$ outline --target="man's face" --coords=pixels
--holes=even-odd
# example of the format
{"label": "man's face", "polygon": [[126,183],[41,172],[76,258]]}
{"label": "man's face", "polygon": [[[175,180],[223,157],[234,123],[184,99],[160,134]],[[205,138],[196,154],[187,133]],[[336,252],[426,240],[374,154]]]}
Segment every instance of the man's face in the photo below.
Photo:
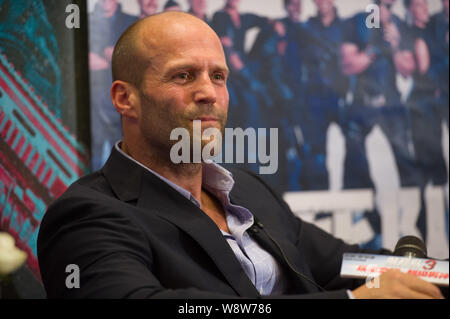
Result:
{"label": "man's face", "polygon": [[237,8],[239,4],[240,0],[227,0],[226,4],[227,4],[228,7],[237,9]]}
{"label": "man's face", "polygon": [[380,5],[380,19],[383,24],[385,24],[390,23],[392,16],[391,10],[394,2],[394,0],[381,0]]}
{"label": "man's face", "polygon": [[391,8],[393,4],[394,4],[395,0],[381,0],[380,3],[382,5],[388,6],[390,10],[390,6]]}
{"label": "man's face", "polygon": [[163,10],[166,12],[173,11],[177,12],[181,12],[182,11],[180,7],[178,5],[174,5],[174,6],[167,7]]}
{"label": "man's face", "polygon": [[[202,120],[202,132],[208,128],[217,128],[223,133],[225,128],[229,99],[226,83],[228,72],[225,56],[219,38],[211,31],[207,32],[184,26],[178,30],[172,30],[161,35],[159,39],[154,37],[152,46],[157,49],[150,50],[151,64],[145,72],[140,89],[140,106],[139,125],[142,135],[147,142],[154,146],[166,149],[178,141],[170,141],[170,132],[176,128],[186,128],[190,133],[192,143],[193,137],[193,120]],[[204,145],[210,141],[202,141]]]}
{"label": "man's face", "polygon": [[426,24],[429,20],[429,16],[428,5],[426,0],[412,0],[410,9],[415,21],[417,21]]}
{"label": "man's face", "polygon": [[318,10],[319,14],[323,16],[329,14],[333,9],[334,11],[334,0],[314,0]]}
{"label": "man's face", "polygon": [[446,15],[449,16],[449,0],[443,0],[442,2],[443,4],[444,12],[446,12]]}
{"label": "man's face", "polygon": [[101,4],[102,8],[107,16],[112,16],[115,12],[117,10],[118,4],[117,0],[101,0]]}
{"label": "man's face", "polygon": [[200,14],[205,14],[206,10],[206,0],[190,0],[190,5],[194,12]]}
{"label": "man's face", "polygon": [[301,9],[301,0],[290,0],[286,8],[289,18],[294,21],[300,21]]}
{"label": "man's face", "polygon": [[156,13],[158,8],[158,4],[157,0],[140,0],[138,1],[141,9],[141,11],[145,16],[149,16],[154,14]]}

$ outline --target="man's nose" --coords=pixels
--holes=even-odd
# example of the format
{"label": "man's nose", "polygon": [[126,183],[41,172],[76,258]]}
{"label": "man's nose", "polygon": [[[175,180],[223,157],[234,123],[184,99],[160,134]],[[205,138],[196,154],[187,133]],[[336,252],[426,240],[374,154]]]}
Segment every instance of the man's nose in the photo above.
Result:
{"label": "man's nose", "polygon": [[216,89],[209,75],[210,74],[205,74],[203,75],[197,79],[198,82],[195,88],[194,97],[195,102],[201,104],[214,104],[216,101],[217,96],[216,93]]}

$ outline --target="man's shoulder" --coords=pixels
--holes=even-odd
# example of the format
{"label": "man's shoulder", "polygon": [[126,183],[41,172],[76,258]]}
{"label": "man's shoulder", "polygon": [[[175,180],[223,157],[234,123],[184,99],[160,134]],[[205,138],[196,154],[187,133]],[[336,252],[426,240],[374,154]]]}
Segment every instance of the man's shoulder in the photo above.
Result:
{"label": "man's shoulder", "polygon": [[95,172],[84,176],[79,179],[70,185],[66,191],[59,197],[52,202],[47,209],[42,222],[43,223],[50,219],[57,218],[63,218],[69,216],[76,218],[78,214],[88,214],[88,212],[96,211],[93,207],[105,207],[113,205],[118,201],[112,190],[101,171],[97,171]]}
{"label": "man's shoulder", "polygon": [[448,19],[443,11],[433,14],[430,18],[430,22],[429,23],[438,21],[441,22],[446,22],[448,25]]}
{"label": "man's shoulder", "polygon": [[107,196],[114,196],[110,186],[101,170],[99,170],[92,173],[83,176],[70,185],[69,187],[63,194],[59,199],[62,200],[76,196],[85,196],[89,197],[95,195],[103,194]]}
{"label": "man's shoulder", "polygon": [[365,22],[369,16],[370,13],[364,12],[358,12],[353,15],[347,18],[342,20],[349,22],[352,22],[356,24],[361,24],[365,23]]}
{"label": "man's shoulder", "polygon": [[213,20],[218,19],[222,19],[229,18],[229,14],[223,10],[218,10],[220,11],[216,11],[213,15],[213,19],[212,17]]}
{"label": "man's shoulder", "polygon": [[131,15],[130,15],[122,11],[119,11],[115,14],[117,14],[117,19],[124,25],[128,27],[129,26],[140,19],[137,16]]}
{"label": "man's shoulder", "polygon": [[254,183],[262,185],[263,183],[265,186],[265,182],[255,173],[249,170],[237,167],[226,167],[227,170],[232,174],[233,178],[237,184],[246,184],[250,183],[252,184]]}
{"label": "man's shoulder", "polygon": [[448,18],[446,16],[443,12],[439,12],[431,16],[427,26],[427,29],[434,33],[434,32],[438,32],[438,30],[448,28],[449,22]]}
{"label": "man's shoulder", "polygon": [[261,175],[246,169],[237,167],[230,166],[225,168],[231,173],[236,185],[242,186],[249,185],[256,187],[262,187],[272,192],[277,193],[264,179]]}
{"label": "man's shoulder", "polygon": [[245,194],[245,197],[251,199],[258,199],[258,201],[264,201],[269,202],[278,206],[282,206],[283,210],[289,210],[280,193],[276,189],[271,186],[259,175],[249,170],[239,168],[231,167],[226,167],[232,174],[235,184],[232,193],[236,194],[239,193]]}

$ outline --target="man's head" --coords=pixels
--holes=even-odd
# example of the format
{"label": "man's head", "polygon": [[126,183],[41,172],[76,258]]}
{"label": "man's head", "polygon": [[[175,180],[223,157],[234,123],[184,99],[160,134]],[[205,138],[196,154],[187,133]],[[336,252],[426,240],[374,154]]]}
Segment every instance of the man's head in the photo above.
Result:
{"label": "man's head", "polygon": [[194,120],[202,120],[202,130],[211,127],[219,128],[223,133],[227,116],[229,98],[226,83],[228,72],[225,56],[219,39],[215,32],[203,21],[189,14],[178,12],[166,12],[140,20],[130,27],[121,37],[116,45],[112,60],[114,81],[111,90],[111,96],[115,108],[121,114],[124,142],[129,145],[134,144],[144,148],[166,152],[177,141],[170,141],[170,132],[176,128],[186,128],[192,134]]}
{"label": "man's head", "polygon": [[442,0],[443,8],[443,10],[446,14],[448,18],[449,15],[449,0]]}
{"label": "man's head", "polygon": [[383,20],[383,15],[388,16],[389,16],[389,20],[390,19],[392,7],[395,4],[393,3],[397,0],[376,0],[374,1],[380,8],[381,20]]}
{"label": "man's head", "polygon": [[195,16],[199,17],[199,18],[204,16],[206,12],[206,0],[189,0],[190,9]]}
{"label": "man's head", "polygon": [[429,19],[429,13],[427,0],[404,0],[404,5],[407,10],[409,10],[410,14],[414,21],[414,24],[424,26],[428,23]]}
{"label": "man's head", "polygon": [[173,0],[168,0],[164,6],[163,9],[163,11],[182,11],[181,8],[177,2]]}
{"label": "man's head", "polygon": [[335,1],[333,0],[314,0],[318,10],[318,14],[321,16],[326,16],[330,14],[330,12],[334,11],[335,7]]}
{"label": "man's head", "polygon": [[375,0],[375,3],[379,6],[380,10],[380,20],[383,25],[385,25],[391,23],[392,15],[392,7],[395,1],[396,0]]}
{"label": "man's head", "polygon": [[138,0],[139,6],[140,6],[141,14],[144,16],[150,16],[156,13],[158,8],[158,1],[156,0]]}
{"label": "man's head", "polygon": [[301,0],[284,0],[284,6],[288,14],[289,19],[293,21],[298,22],[300,21],[301,11]]}
{"label": "man's head", "polygon": [[100,3],[104,13],[105,18],[106,17],[110,17],[114,15],[118,7],[118,1],[116,0],[101,0]]}
{"label": "man's head", "polygon": [[240,2],[240,0],[226,0],[226,5],[224,5],[228,8],[233,9],[237,9]]}
{"label": "man's head", "polygon": [[390,10],[392,6],[396,0],[375,0],[375,2],[376,4],[385,6]]}

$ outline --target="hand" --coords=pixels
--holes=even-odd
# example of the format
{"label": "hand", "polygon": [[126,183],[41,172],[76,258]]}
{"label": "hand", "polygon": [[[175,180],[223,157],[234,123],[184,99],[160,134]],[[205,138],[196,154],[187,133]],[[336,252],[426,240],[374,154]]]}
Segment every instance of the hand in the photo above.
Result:
{"label": "hand", "polygon": [[95,71],[108,69],[109,65],[107,61],[96,53],[90,52],[89,55],[89,69]]}
{"label": "hand", "polygon": [[400,33],[397,27],[394,23],[388,23],[384,28],[384,38],[391,46],[394,50],[397,50],[400,44],[400,42],[401,38]]}
{"label": "hand", "polygon": [[221,42],[224,47],[228,48],[232,47],[233,43],[231,38],[227,36],[225,36],[220,38]]}
{"label": "hand", "polygon": [[278,53],[280,56],[284,56],[286,52],[287,46],[288,45],[287,41],[283,40],[284,41],[278,41],[277,45],[277,49]]}
{"label": "hand", "polygon": [[278,36],[282,37],[286,35],[286,30],[284,24],[278,21],[274,23],[274,29]]}
{"label": "hand", "polygon": [[233,52],[232,54],[231,52],[229,59],[230,63],[235,70],[240,71],[244,68],[244,64],[241,59],[239,55],[238,54]]}
{"label": "hand", "polygon": [[107,61],[110,62],[112,61],[112,56],[114,51],[114,47],[113,46],[109,46],[104,49],[104,56]]}
{"label": "hand", "polygon": [[[361,286],[353,291],[355,298],[360,299],[444,299],[440,291],[436,286],[413,275],[403,273],[397,270],[389,270],[376,279],[379,283],[364,284],[366,285]],[[370,285],[373,288],[369,288]]]}

